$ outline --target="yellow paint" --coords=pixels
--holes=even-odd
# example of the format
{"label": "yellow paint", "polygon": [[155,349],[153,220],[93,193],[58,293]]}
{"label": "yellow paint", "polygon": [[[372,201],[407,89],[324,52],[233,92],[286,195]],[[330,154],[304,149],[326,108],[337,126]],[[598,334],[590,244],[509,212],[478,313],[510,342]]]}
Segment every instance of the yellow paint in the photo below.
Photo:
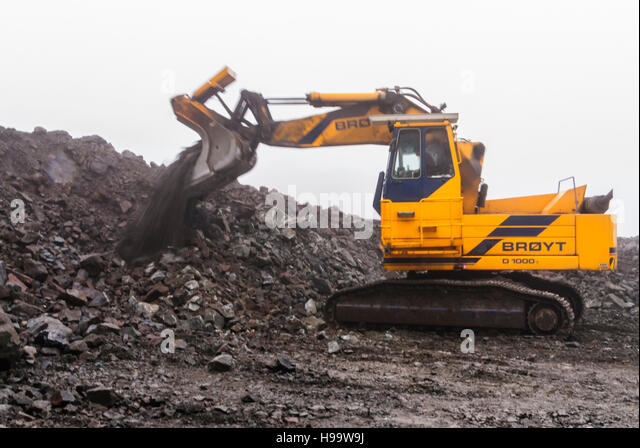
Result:
{"label": "yellow paint", "polygon": [[202,99],[212,95],[216,92],[222,91],[227,86],[235,81],[235,73],[227,67],[225,67],[208,81],[195,91],[193,95],[194,98],[202,97]]}
{"label": "yellow paint", "polygon": [[[557,193],[501,199],[487,200],[485,207],[479,210],[479,213],[487,213],[534,214],[542,214],[569,213],[576,212],[575,207],[575,197],[573,188]],[[586,189],[586,185],[576,187],[576,193],[579,204],[584,198]]]}
{"label": "yellow paint", "polygon": [[329,107],[338,106],[342,106],[356,104],[363,102],[367,102],[383,100],[387,93],[383,91],[376,91],[378,92],[364,93],[322,93],[312,92],[307,95],[307,99],[312,105],[320,107],[331,106]]}

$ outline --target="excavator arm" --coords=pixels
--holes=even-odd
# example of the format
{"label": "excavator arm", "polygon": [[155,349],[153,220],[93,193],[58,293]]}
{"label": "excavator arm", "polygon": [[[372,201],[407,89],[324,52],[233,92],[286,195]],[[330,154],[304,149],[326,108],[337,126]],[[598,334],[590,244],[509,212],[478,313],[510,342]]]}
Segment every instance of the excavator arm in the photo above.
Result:
{"label": "excavator arm", "polygon": [[[440,114],[446,105],[437,107],[427,103],[415,89],[404,87],[385,88],[368,93],[311,93],[299,98],[265,98],[259,93],[243,90],[236,105],[232,110],[219,95],[236,78],[231,69],[225,68],[191,95],[180,95],[171,100],[177,119],[201,135],[202,148],[193,169],[188,187],[188,196],[192,197],[201,195],[225,185],[252,168],[256,161],[255,151],[259,143],[271,146],[309,148],[325,146],[373,144],[388,145],[391,141],[393,133],[391,127],[373,125],[370,117],[388,114]],[[317,108],[335,108],[330,111],[292,120],[277,121],[272,118],[270,108],[274,105],[307,105]],[[214,97],[219,101],[226,115],[207,107],[205,103]]]}

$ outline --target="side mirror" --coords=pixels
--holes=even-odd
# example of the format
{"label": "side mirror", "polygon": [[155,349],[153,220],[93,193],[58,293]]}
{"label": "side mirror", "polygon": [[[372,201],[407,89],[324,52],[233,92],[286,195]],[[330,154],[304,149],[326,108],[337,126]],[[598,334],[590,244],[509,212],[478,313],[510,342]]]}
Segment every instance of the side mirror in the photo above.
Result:
{"label": "side mirror", "polygon": [[482,183],[480,186],[476,204],[476,209],[485,207],[485,204],[488,190],[488,186],[486,183]]}

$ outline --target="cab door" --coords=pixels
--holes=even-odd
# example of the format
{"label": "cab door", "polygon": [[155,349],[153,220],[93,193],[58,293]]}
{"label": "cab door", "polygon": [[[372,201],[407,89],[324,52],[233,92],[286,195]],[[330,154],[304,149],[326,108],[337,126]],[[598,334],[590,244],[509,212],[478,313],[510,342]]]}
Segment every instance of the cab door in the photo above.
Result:
{"label": "cab door", "polygon": [[461,185],[458,162],[458,157],[450,124],[426,125],[422,128],[423,144],[423,195],[420,201],[420,207],[419,211],[421,247],[431,248],[452,254],[459,254],[462,244],[462,208]]}
{"label": "cab door", "polygon": [[381,204],[382,232],[383,245],[397,248],[404,256],[419,248],[426,254],[445,253],[449,254],[458,253],[461,241],[462,198],[460,192],[460,180],[452,133],[450,127],[444,123],[437,125],[422,125],[418,127],[401,127],[397,128],[390,154]]}

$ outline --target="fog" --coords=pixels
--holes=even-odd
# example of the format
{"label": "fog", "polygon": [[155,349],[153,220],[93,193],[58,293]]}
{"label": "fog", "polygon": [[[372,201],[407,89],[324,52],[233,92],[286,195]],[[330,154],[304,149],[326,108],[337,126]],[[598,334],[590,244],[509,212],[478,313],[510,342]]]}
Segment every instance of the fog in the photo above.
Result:
{"label": "fog", "polygon": [[[448,103],[447,111],[460,113],[459,135],[487,145],[483,176],[489,187],[489,198],[555,192],[558,180],[573,175],[578,185],[587,184],[587,195],[603,194],[613,187],[615,197],[610,211],[618,214],[620,235],[638,235],[638,1],[489,2],[457,1],[437,2],[213,2],[109,1],[27,1],[4,3],[0,19],[0,126],[29,130],[36,126],[66,130],[74,136],[100,134],[120,151],[129,149],[156,163],[170,163],[182,148],[197,140],[196,134],[176,121],[168,101],[174,94],[190,93],[226,64],[238,74],[238,80],[224,95],[233,104],[241,87],[271,96],[302,96],[308,92],[366,92],[382,86],[414,86],[431,104]],[[356,146],[340,148],[288,149],[260,146],[258,166],[239,180],[243,183],[286,191],[292,184],[298,193],[373,193],[378,173],[386,164],[387,148],[380,146]],[[274,118],[292,118],[321,112],[313,107],[273,108]],[[374,213],[367,203],[366,214]]]}

